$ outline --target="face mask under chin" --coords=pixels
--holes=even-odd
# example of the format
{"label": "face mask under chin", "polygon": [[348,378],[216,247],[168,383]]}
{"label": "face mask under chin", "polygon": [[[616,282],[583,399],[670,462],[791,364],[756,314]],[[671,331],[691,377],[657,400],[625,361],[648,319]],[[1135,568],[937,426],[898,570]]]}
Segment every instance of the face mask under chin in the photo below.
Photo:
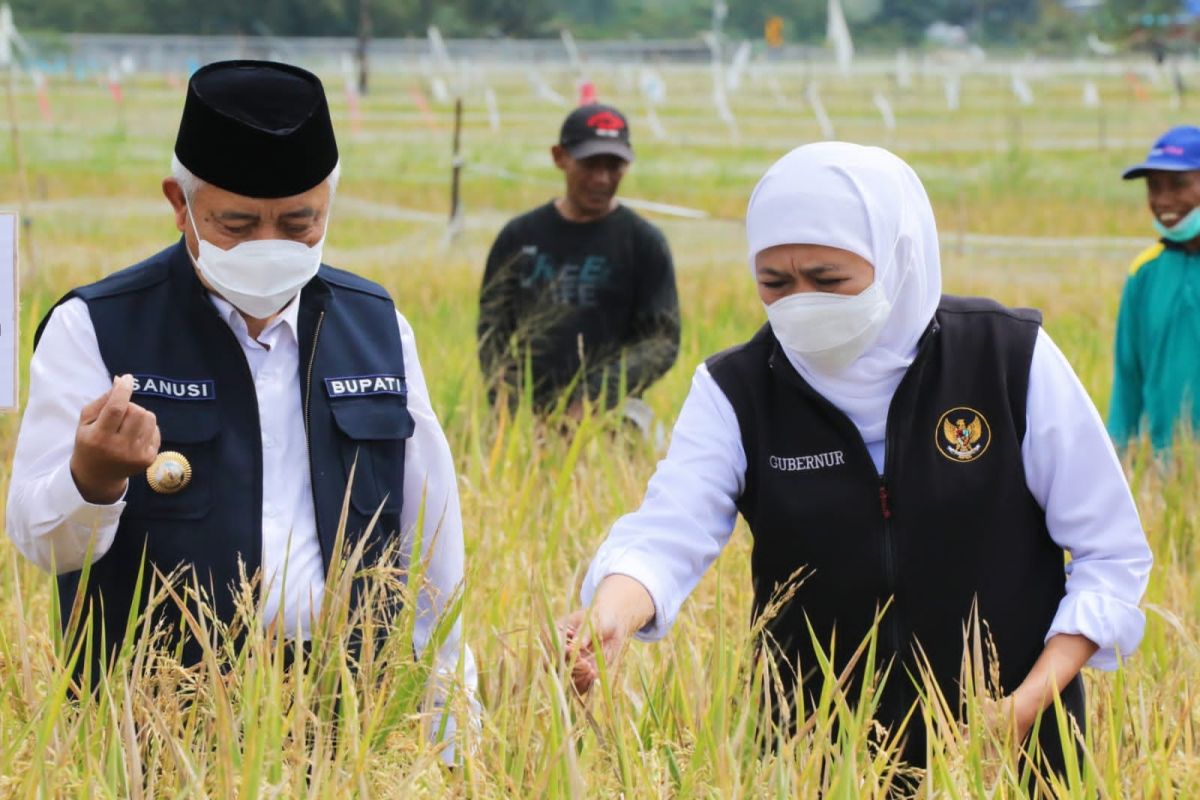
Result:
{"label": "face mask under chin", "polygon": [[1176,223],[1170,227],[1163,225],[1156,217],[1152,220],[1154,226],[1159,235],[1169,241],[1181,244],[1189,242],[1200,236],[1200,206],[1197,206]]}

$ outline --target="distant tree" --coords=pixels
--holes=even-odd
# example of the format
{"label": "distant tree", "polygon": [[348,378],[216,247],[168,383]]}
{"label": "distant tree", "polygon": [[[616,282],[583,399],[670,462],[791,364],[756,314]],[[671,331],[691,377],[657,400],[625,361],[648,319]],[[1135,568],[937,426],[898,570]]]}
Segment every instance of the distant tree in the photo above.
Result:
{"label": "distant tree", "polygon": [[[534,37],[555,35],[559,28],[568,27],[580,38],[690,38],[711,27],[713,0],[430,0],[371,0],[373,30],[376,37],[423,36],[428,26],[436,23],[446,36],[489,36]],[[59,0],[11,0],[18,25],[26,29],[155,33],[315,35],[355,35],[358,22],[358,0]],[[1048,38],[1060,37],[1064,23],[1061,14],[1046,11],[1059,0],[842,0],[856,40],[881,44],[919,43],[932,21],[964,25],[979,42],[1008,41],[1035,33],[1044,22]],[[824,39],[827,0],[726,0],[729,11],[724,30],[732,38],[761,39],[765,20],[775,15],[784,20],[785,42],[812,43]],[[1100,30],[1130,30],[1139,14],[1178,11],[1179,0],[1106,0]]]}

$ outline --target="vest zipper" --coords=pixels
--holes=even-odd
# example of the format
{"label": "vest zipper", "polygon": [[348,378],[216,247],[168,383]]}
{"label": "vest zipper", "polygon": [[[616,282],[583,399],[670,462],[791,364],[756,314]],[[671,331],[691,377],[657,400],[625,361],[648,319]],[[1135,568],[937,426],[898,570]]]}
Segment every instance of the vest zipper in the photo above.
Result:
{"label": "vest zipper", "polygon": [[329,564],[329,555],[325,552],[324,541],[321,535],[320,517],[316,493],[315,474],[316,466],[313,462],[311,439],[311,403],[312,383],[317,347],[324,317],[326,311],[321,311],[315,326],[306,376],[304,407],[304,422],[307,454],[310,466],[310,491],[313,497],[314,511],[314,521],[316,529],[318,544],[325,562]]}
{"label": "vest zipper", "polygon": [[[902,396],[902,391],[911,381],[928,349],[932,336],[926,335],[921,340],[913,360],[898,384],[888,408],[885,432],[884,470],[879,477],[879,500],[883,527],[881,541],[886,591],[891,599],[891,606],[885,614],[884,628],[881,634],[885,640],[884,645],[898,657],[903,658],[903,648],[906,640],[898,606],[899,574],[897,563],[895,538],[892,533],[892,512],[887,476],[895,473],[889,468],[896,453],[895,433],[896,427],[893,413],[896,409],[896,398]],[[931,325],[930,333],[936,333],[939,327],[935,321]]]}
{"label": "vest zipper", "polygon": [[886,481],[881,475],[879,490],[880,509],[883,522],[883,530],[881,538],[882,558],[886,591],[892,599],[892,606],[886,612],[883,634],[885,648],[899,655],[902,639],[899,618],[895,597],[898,585],[895,551],[895,544],[891,529],[891,519],[892,515]]}
{"label": "vest zipper", "polygon": [[[896,598],[899,582],[895,544],[891,528],[893,513],[887,478],[892,473],[889,467],[895,452],[894,432],[896,427],[893,417],[898,396],[911,380],[927,351],[932,337],[940,328],[936,321],[932,321],[927,332],[919,342],[916,355],[898,385],[888,409],[885,436],[884,470],[880,475],[873,467],[871,471],[878,484],[878,496],[882,521],[881,552],[885,589],[891,601],[879,633],[884,652],[902,656],[904,637]],[[847,437],[850,442],[856,442],[868,464],[873,464],[870,451],[860,433],[848,416],[796,374],[799,385],[821,404],[843,420],[848,430]]]}

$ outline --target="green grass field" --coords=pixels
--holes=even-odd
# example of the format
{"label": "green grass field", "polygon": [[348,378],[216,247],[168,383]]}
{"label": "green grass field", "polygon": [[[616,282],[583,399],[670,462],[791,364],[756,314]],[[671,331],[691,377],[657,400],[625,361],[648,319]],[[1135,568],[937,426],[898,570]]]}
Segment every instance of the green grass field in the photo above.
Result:
{"label": "green grass field", "polygon": [[[487,410],[473,350],[476,300],[483,259],[494,234],[508,217],[554,195],[559,185],[547,152],[565,110],[534,97],[521,66],[507,65],[485,71],[500,100],[501,128],[492,132],[483,101],[484,70],[474,74],[466,87],[464,231],[452,244],[445,239],[452,113],[444,103],[423,114],[412,93],[429,90],[419,74],[380,76],[352,126],[336,74],[327,80],[341,141],[343,176],[325,259],[384,283],[415,328],[425,375],[458,464],[468,560],[464,613],[466,636],[479,662],[483,731],[461,769],[447,773],[421,735],[421,662],[360,679],[342,698],[340,734],[330,733],[338,658],[309,678],[284,677],[270,643],[256,639],[228,676],[171,672],[108,682],[86,703],[67,702],[61,642],[51,622],[52,581],[0,542],[0,796],[77,797],[749,797],[880,797],[891,768],[866,746],[863,715],[831,697],[802,738],[765,757],[754,737],[756,677],[750,634],[749,536],[743,528],[696,591],[667,641],[631,647],[618,674],[580,705],[542,660],[538,637],[547,621],[572,609],[587,561],[615,518],[636,506],[658,455],[651,446],[614,437],[609,421],[590,416],[567,437],[546,432],[524,416],[500,422]],[[824,101],[841,139],[888,145],[910,160],[927,185],[940,222],[946,291],[1037,307],[1103,413],[1108,403],[1111,343],[1119,294],[1129,261],[1152,239],[1142,185],[1121,182],[1119,168],[1138,159],[1161,129],[1192,117],[1170,107],[1167,87],[1148,83],[1141,99],[1124,78],[1098,79],[1104,110],[1083,108],[1080,78],[1032,79],[1036,105],[1019,108],[1005,78],[965,77],[960,110],[947,112],[940,79],[928,77],[901,91],[884,76],[821,81]],[[8,131],[0,132],[0,206],[25,212],[22,364],[27,365],[34,325],[63,291],[153,254],[178,236],[158,186],[167,171],[183,91],[159,75],[129,80],[121,109],[97,82],[51,81],[52,123],[43,121],[28,85],[15,98],[25,193]],[[730,99],[740,125],[736,138],[712,112],[707,68],[662,68],[669,96],[658,112],[669,137],[654,139],[628,69],[601,71],[599,95],[628,108],[639,158],[623,186],[624,195],[705,210],[710,220],[658,218],[674,250],[683,312],[683,343],[677,366],[646,397],[668,429],[700,360],[750,336],[765,319],[746,268],[740,217],[757,176],[786,149],[819,138],[799,70],[781,70],[777,95],[752,77]],[[1070,797],[1194,797],[1200,794],[1200,758],[1192,693],[1200,678],[1198,543],[1200,446],[1185,445],[1169,467],[1134,454],[1127,463],[1157,562],[1146,599],[1147,629],[1142,648],[1121,673],[1088,673],[1090,720],[1086,762],[1059,792]],[[1029,784],[973,730],[944,737],[927,784],[938,797],[1018,796]],[[0,470],[7,471],[19,417],[0,418]],[[887,132],[870,98],[877,88],[890,96],[899,124]],[[570,78],[550,71],[551,83],[568,95]],[[332,618],[320,635],[336,641],[340,629]]]}

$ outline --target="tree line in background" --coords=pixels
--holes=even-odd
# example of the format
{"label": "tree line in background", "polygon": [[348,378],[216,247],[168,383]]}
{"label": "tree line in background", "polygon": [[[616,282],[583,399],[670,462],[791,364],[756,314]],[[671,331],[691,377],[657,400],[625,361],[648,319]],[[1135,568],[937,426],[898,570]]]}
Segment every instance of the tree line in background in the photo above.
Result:
{"label": "tree line in background", "polygon": [[[286,36],[357,35],[365,18],[374,37],[423,36],[430,25],[437,25],[446,37],[550,37],[567,27],[579,38],[686,38],[713,27],[713,0],[384,0],[204,0],[17,0],[10,0],[18,27],[33,31],[271,35]],[[1061,0],[842,0],[855,40],[864,44],[917,44],[934,21],[961,26],[979,43],[1080,42],[1089,32],[1116,37],[1136,35],[1147,14],[1178,13],[1181,0],[1105,0],[1102,6],[1083,13],[1068,11]],[[728,0],[722,30],[732,38],[762,38],[765,20],[776,15],[784,21],[784,39],[790,43],[817,43],[825,37],[826,0]]]}

